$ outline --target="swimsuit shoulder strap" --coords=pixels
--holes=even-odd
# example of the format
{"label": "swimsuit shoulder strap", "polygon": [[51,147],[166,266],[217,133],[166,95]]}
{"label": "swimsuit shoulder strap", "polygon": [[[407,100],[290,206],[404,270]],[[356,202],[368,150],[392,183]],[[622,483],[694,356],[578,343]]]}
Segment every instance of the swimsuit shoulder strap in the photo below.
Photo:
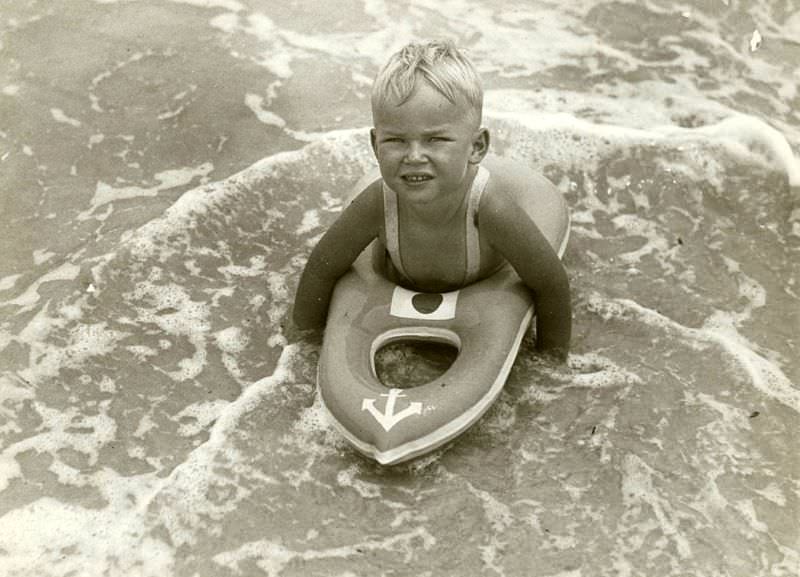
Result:
{"label": "swimsuit shoulder strap", "polygon": [[404,277],[408,278],[401,261],[399,246],[399,230],[398,207],[396,192],[392,189],[382,182],[386,244],[386,248],[388,252],[395,270]]}
{"label": "swimsuit shoulder strap", "polygon": [[479,232],[477,226],[477,215],[481,199],[489,180],[490,174],[489,170],[481,166],[479,166],[470,190],[466,214],[466,223],[465,227],[466,235],[466,268],[465,283],[473,282],[478,276],[480,269],[480,245]]}

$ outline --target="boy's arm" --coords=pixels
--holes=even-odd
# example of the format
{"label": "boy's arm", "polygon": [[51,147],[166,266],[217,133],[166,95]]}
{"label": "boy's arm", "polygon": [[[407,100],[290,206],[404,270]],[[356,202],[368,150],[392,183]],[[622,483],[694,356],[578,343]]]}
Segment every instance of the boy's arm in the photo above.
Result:
{"label": "boy's arm", "polygon": [[339,278],[344,275],[361,252],[378,234],[380,220],[382,216],[382,199],[380,186],[373,183],[362,192],[347,206],[339,217],[324,234],[310,255],[300,279],[296,293],[293,314],[294,323],[301,329],[322,327],[325,323],[329,302],[334,285]]}
{"label": "boy's arm", "polygon": [[558,256],[534,222],[509,195],[501,191],[494,191],[489,195],[485,195],[479,213],[481,233],[486,235],[492,246],[506,258],[532,292],[535,304],[537,349],[554,355],[564,361],[568,353],[571,334],[571,306],[569,281],[565,270]]}

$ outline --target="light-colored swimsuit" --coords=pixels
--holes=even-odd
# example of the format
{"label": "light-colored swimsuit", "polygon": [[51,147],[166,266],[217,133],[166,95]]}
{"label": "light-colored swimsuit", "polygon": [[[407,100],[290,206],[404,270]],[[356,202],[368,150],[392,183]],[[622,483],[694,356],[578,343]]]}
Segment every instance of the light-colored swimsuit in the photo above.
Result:
{"label": "light-colored swimsuit", "polygon": [[[490,177],[490,173],[486,168],[479,166],[468,195],[465,230],[466,252],[466,266],[464,278],[462,285],[466,285],[478,280],[481,266],[481,256],[479,232],[477,225],[477,215],[481,199]],[[383,182],[383,194],[385,225],[386,249],[396,272],[411,285],[415,284],[404,269],[400,255],[399,238],[398,203],[396,192]]]}

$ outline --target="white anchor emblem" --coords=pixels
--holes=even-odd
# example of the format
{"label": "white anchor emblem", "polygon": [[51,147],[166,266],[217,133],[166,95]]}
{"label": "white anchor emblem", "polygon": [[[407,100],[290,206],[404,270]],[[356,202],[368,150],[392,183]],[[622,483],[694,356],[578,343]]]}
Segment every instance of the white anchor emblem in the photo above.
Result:
{"label": "white anchor emblem", "polygon": [[411,402],[408,406],[398,413],[394,412],[396,401],[399,397],[405,397],[401,389],[391,388],[388,394],[381,394],[380,397],[387,397],[384,413],[379,412],[375,406],[376,399],[363,399],[362,410],[366,410],[370,412],[378,422],[387,432],[395,425],[402,420],[412,415],[422,413],[422,402]]}

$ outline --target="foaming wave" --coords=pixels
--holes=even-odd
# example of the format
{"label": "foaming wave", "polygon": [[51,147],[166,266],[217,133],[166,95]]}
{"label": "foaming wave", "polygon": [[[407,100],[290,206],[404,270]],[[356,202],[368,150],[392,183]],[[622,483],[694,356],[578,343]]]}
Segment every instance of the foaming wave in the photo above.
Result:
{"label": "foaming wave", "polygon": [[213,559],[219,565],[240,573],[240,565],[247,561],[254,561],[257,567],[271,576],[277,576],[292,562],[302,562],[307,566],[312,563],[321,563],[328,567],[331,562],[340,559],[360,558],[365,552],[400,552],[407,562],[414,558],[417,548],[427,552],[435,546],[437,540],[425,528],[421,527],[407,532],[401,532],[383,539],[368,539],[343,546],[331,548],[309,549],[301,551],[293,550],[276,541],[264,540],[249,542],[234,550],[217,554]]}
{"label": "foaming wave", "polygon": [[[657,490],[654,483],[655,471],[641,459],[635,455],[631,454],[625,456],[622,466],[622,492],[626,509],[623,519],[627,521],[634,534],[647,533],[653,529],[651,522],[652,518],[649,514],[642,521],[638,522],[642,509],[641,505],[646,504],[653,511],[661,532],[666,538],[673,542],[680,559],[688,559],[692,554],[692,548],[688,540],[680,529],[681,522],[690,516],[681,513],[680,508],[676,508],[668,496]],[[638,539],[630,534],[628,539]]]}
{"label": "foaming wave", "polygon": [[750,115],[737,114],[714,124],[702,126],[692,129],[678,129],[674,127],[662,127],[658,131],[668,136],[678,135],[684,139],[709,139],[722,141],[730,153],[736,157],[749,160],[756,156],[764,166],[785,172],[791,187],[800,186],[800,161],[794,154],[785,136],[765,122]]}
{"label": "foaming wave", "polygon": [[[278,481],[247,467],[247,460],[237,453],[231,440],[246,415],[255,410],[284,383],[294,378],[293,365],[298,361],[299,349],[295,344],[285,347],[274,373],[252,384],[233,402],[224,404],[216,413],[207,441],[196,448],[164,479],[156,473],[126,477],[106,467],[88,475],[61,465],[54,471],[70,477],[59,479],[64,485],[88,485],[101,493],[104,502],[101,508],[88,508],[51,498],[43,498],[7,513],[0,529],[0,544],[5,552],[4,569],[21,574],[38,568],[38,574],[64,574],[87,572],[152,576],[174,574],[174,546],[194,542],[196,532],[204,530],[206,521],[235,510],[248,491],[217,471],[224,462],[238,476],[247,474],[267,485]],[[104,413],[93,418],[38,407],[41,415],[49,416],[42,426],[49,431],[3,452],[4,463],[16,454],[34,448],[41,453],[67,447],[90,455],[90,462],[96,462],[98,449],[116,438],[115,424]],[[171,545],[152,533],[160,524],[168,530]],[[69,431],[73,427],[93,429],[92,435]],[[225,501],[214,500],[213,495],[221,491],[227,492]],[[158,513],[151,517],[146,511],[157,506]]]}
{"label": "foaming wave", "polygon": [[3,569],[10,575],[42,575],[97,574],[159,576],[171,574],[174,567],[174,549],[162,540],[147,534],[146,511],[138,505],[157,482],[155,478],[126,478],[110,471],[101,471],[93,477],[93,485],[102,492],[105,501],[103,508],[90,508],[47,497],[15,509],[4,515],[4,521],[0,526],[0,542],[4,550]]}
{"label": "foaming wave", "polygon": [[[785,173],[790,186],[800,186],[800,164],[784,135],[757,117],[735,114],[711,124],[692,128],[684,128],[673,125],[654,126],[647,129],[631,127],[624,124],[601,124],[588,121],[567,112],[531,112],[523,108],[525,100],[509,102],[507,93],[502,92],[490,98],[489,120],[500,119],[497,129],[515,144],[514,128],[523,128],[525,142],[537,138],[545,141],[530,153],[544,162],[556,163],[561,166],[596,166],[598,162],[621,150],[642,146],[659,146],[684,151],[682,160],[693,168],[692,176],[698,179],[709,174],[709,162],[718,162],[717,173],[724,173],[726,158],[760,166]],[[708,159],[707,151],[721,148],[718,158]],[[697,146],[696,153],[691,150],[690,146]]]}
{"label": "foaming wave", "polygon": [[[151,500],[165,504],[159,516],[161,521],[169,531],[172,541],[177,544],[194,543],[197,530],[202,527],[206,518],[217,518],[235,509],[249,494],[247,490],[224,475],[214,475],[215,463],[224,462],[241,476],[244,457],[236,450],[231,439],[237,432],[244,417],[256,409],[268,398],[274,394],[277,387],[294,379],[292,365],[297,361],[299,349],[296,345],[288,345],[283,350],[274,373],[246,387],[235,401],[222,406],[209,431],[208,440],[192,451],[184,461],[174,469],[153,494]],[[227,498],[223,501],[213,501],[208,498],[213,489],[219,490],[228,485],[231,490],[226,492]],[[263,481],[270,478],[259,475]]]}
{"label": "foaming wave", "polygon": [[751,384],[759,391],[797,412],[800,412],[800,393],[777,365],[757,353],[757,347],[739,334],[730,315],[718,312],[704,322],[702,328],[690,328],[674,321],[654,310],[642,306],[630,299],[604,299],[598,295],[594,295],[588,299],[588,308],[607,319],[613,318],[635,320],[672,334],[691,346],[701,348],[711,344],[721,347],[731,356],[733,361],[745,371]]}

